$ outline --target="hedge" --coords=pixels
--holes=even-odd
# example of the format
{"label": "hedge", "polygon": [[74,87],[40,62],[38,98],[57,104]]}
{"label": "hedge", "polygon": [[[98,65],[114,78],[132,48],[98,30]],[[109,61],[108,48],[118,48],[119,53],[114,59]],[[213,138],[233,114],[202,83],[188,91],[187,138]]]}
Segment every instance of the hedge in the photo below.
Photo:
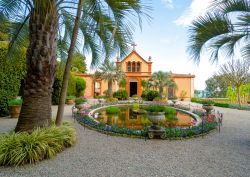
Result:
{"label": "hedge", "polygon": [[21,52],[18,56],[15,56],[9,59],[6,58],[6,56],[8,48],[8,42],[2,42],[4,41],[0,42],[0,116],[4,116],[8,115],[8,101],[18,96],[19,91],[21,84],[21,80],[24,79],[26,72],[26,61],[25,63],[26,55],[26,51],[25,49],[21,50]]}

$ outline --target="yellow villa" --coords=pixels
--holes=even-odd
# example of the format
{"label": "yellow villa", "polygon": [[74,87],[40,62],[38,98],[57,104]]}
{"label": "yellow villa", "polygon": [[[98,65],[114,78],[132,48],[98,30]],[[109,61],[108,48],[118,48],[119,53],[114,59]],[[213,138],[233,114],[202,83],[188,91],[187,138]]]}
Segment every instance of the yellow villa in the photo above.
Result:
{"label": "yellow villa", "polygon": [[[143,89],[141,85],[141,80],[147,80],[152,76],[152,72],[153,63],[150,56],[147,61],[139,55],[136,50],[132,50],[132,52],[122,60],[117,60],[116,64],[120,66],[125,73],[126,81],[126,90],[130,96],[136,95],[141,96]],[[195,76],[190,74],[172,74],[172,78],[175,82],[178,88],[174,89],[170,89],[166,88],[165,93],[170,97],[176,96],[178,98],[183,98],[186,100],[190,100],[194,95],[194,80]],[[86,80],[86,84],[85,97],[91,98],[95,96],[100,96],[104,95],[104,92],[108,89],[108,85],[107,81],[103,80],[93,80],[92,74],[78,74]],[[117,83],[113,83],[112,87],[113,91],[118,91],[119,87]]]}

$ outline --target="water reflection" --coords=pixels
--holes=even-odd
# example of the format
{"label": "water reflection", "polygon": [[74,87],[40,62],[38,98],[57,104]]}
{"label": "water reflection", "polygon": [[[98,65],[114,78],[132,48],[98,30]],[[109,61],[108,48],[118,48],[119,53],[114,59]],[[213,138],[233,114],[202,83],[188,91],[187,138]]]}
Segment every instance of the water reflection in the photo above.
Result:
{"label": "water reflection", "polygon": [[[110,115],[106,114],[106,112],[105,110],[101,110],[97,113],[99,113],[97,120],[100,122],[107,123],[105,124],[111,125],[115,125],[119,127],[126,127],[136,129],[142,129],[152,124],[147,117],[146,114],[137,114],[133,113],[132,108],[128,107],[121,107],[121,112],[118,114]],[[180,112],[177,111],[177,121],[174,122],[174,126],[177,127],[187,127],[191,125],[193,119],[190,115]],[[161,123],[163,125],[161,126],[169,127],[170,125],[170,123],[166,121],[165,121]]]}

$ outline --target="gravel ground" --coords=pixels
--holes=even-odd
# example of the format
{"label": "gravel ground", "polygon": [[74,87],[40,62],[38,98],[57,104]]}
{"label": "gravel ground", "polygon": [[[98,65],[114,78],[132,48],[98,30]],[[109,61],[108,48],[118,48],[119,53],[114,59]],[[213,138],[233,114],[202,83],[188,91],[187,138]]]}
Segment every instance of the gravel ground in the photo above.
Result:
{"label": "gravel ground", "polygon": [[[218,110],[224,113],[223,127],[221,133],[213,132],[203,138],[202,137],[193,139],[172,141],[164,140],[147,140],[107,136],[91,130],[86,129],[77,123],[75,125],[78,136],[78,142],[74,147],[70,148],[59,154],[54,159],[43,161],[35,165],[27,165],[20,167],[13,168],[7,167],[0,167],[0,176],[9,177],[32,177],[36,176],[53,177],[95,177],[103,176],[107,177],[111,176],[118,177],[150,176],[203,177],[250,177],[250,112],[228,109],[218,108]],[[14,127],[16,120],[0,118],[0,132],[10,131]],[[70,107],[66,106],[65,118],[72,120]],[[57,107],[53,107],[54,112]]]}

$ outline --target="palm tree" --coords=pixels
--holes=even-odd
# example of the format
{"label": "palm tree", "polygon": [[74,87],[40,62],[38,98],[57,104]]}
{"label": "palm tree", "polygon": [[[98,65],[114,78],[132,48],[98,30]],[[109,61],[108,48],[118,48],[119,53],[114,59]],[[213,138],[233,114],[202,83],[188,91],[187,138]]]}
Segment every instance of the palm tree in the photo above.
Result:
{"label": "palm tree", "polygon": [[150,79],[154,86],[159,89],[159,93],[161,98],[163,98],[163,91],[164,87],[172,88],[176,87],[176,83],[171,79],[172,75],[172,73],[171,72],[167,72],[160,71],[153,73]]}
{"label": "palm tree", "polygon": [[95,79],[99,79],[108,81],[108,96],[111,97],[112,97],[112,84],[117,81],[124,79],[125,75],[126,74],[122,71],[120,67],[116,66],[117,65],[113,62],[105,61],[102,66],[95,72],[94,77]]}
{"label": "palm tree", "polygon": [[201,56],[202,52],[210,52],[210,61],[214,62],[218,61],[219,53],[220,51],[225,53],[228,57],[233,57],[233,56],[239,47],[240,51],[243,57],[250,58],[250,20],[249,16],[250,10],[250,0],[217,0],[212,3],[208,13],[203,16],[201,16],[192,22],[189,31],[189,42],[188,51],[192,57],[195,62],[199,63]]}
{"label": "palm tree", "polygon": [[[62,59],[67,55],[67,50],[70,45],[72,39],[77,40],[75,45],[71,45],[69,55],[77,47],[83,42],[83,50],[92,53],[92,66],[97,66],[104,58],[108,59],[112,56],[114,52],[119,51],[121,55],[125,55],[129,48],[128,43],[132,43],[132,35],[135,19],[141,20],[141,16],[149,9],[138,1],[123,0],[119,1],[111,0],[107,1],[93,0],[85,0],[81,9],[82,15],[80,16],[79,25],[80,32],[73,24],[75,21],[75,12],[81,1],[73,0],[24,0],[20,1],[12,0],[0,0],[0,20],[7,19],[13,23],[10,27],[12,32],[10,44],[10,51],[21,48],[23,40],[29,38],[29,43],[27,47],[27,75],[25,80],[24,95],[24,102],[18,122],[15,131],[31,131],[37,127],[45,127],[50,125],[51,121],[51,95],[56,66],[57,52]],[[79,33],[82,40],[79,42],[75,33]],[[13,52],[9,52],[11,55]]]}

